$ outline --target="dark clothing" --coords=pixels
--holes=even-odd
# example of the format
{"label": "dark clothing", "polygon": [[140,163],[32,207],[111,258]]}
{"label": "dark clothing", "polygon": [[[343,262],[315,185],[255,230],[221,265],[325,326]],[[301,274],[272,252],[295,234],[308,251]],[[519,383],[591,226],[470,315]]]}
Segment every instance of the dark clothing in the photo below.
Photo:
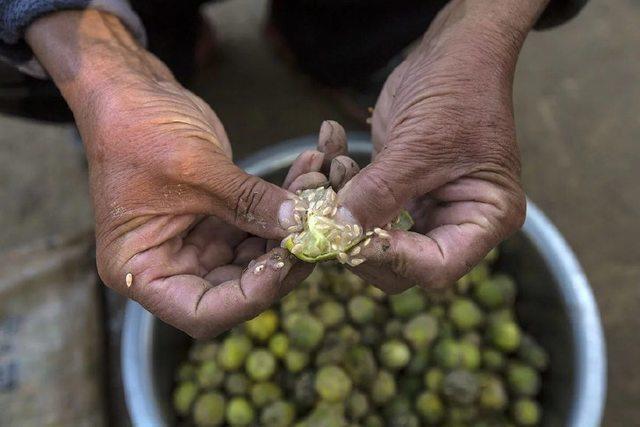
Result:
{"label": "dark clothing", "polygon": [[[431,21],[447,1],[443,0],[311,0],[272,0],[270,24],[292,54],[302,71],[327,85],[357,87],[362,85],[375,73],[386,73],[385,67],[409,44],[425,32]],[[187,84],[194,72],[194,48],[200,25],[199,7],[205,0],[183,0],[179,2],[163,0],[130,0],[131,6],[139,17],[146,32],[148,48],[165,62],[181,82]],[[30,57],[30,53],[21,36],[27,25],[38,17],[53,10],[82,8],[88,6],[106,10],[126,6],[123,0],[0,0],[0,56],[11,59],[14,65],[24,64]],[[0,67],[0,111],[48,119],[68,119],[64,105],[52,84],[17,75]],[[588,0],[552,0],[536,27],[547,28],[561,23],[577,14]],[[134,32],[141,33],[134,19],[126,11],[117,13]],[[144,39],[144,32],[137,37]]]}
{"label": "dark clothing", "polygon": [[[354,85],[384,66],[401,50],[424,33],[435,16],[446,4],[448,0],[398,0],[391,2],[386,0],[273,0],[272,20],[303,70],[322,82],[332,85]],[[535,27],[542,29],[562,23],[578,13],[587,0],[552,0]]]}

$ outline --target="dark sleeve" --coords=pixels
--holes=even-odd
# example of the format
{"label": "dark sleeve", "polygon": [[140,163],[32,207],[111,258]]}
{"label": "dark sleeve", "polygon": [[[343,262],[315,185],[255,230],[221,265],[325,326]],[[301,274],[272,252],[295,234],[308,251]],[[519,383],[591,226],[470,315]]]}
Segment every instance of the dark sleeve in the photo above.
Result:
{"label": "dark sleeve", "polygon": [[23,38],[26,28],[34,21],[40,17],[55,11],[92,8],[111,13],[119,17],[141,43],[145,44],[145,33],[139,18],[131,9],[127,0],[0,0],[0,59],[10,63],[22,71],[36,77],[46,77],[44,71],[34,58],[32,53]]}
{"label": "dark sleeve", "polygon": [[536,29],[541,30],[553,27],[561,24],[569,20],[578,14],[583,7],[584,7],[588,0],[551,0],[549,4],[541,16],[535,27]]}

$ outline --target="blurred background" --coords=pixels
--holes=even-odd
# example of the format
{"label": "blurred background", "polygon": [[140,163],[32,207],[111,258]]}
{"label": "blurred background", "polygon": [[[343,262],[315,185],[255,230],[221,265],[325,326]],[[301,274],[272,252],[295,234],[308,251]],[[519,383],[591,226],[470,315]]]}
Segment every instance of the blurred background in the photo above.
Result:
{"label": "blurred background", "polygon": [[[607,343],[609,384],[604,426],[632,425],[640,416],[640,368],[639,316],[640,286],[640,116],[640,3],[629,0],[591,0],[579,16],[558,28],[530,35],[520,56],[515,83],[515,111],[523,168],[522,177],[527,194],[551,218],[577,254],[591,284],[601,312]],[[0,304],[24,305],[25,311],[47,300],[50,304],[37,310],[41,319],[64,317],[69,323],[83,315],[84,327],[73,331],[67,369],[72,370],[74,361],[82,365],[85,382],[75,385],[80,400],[97,396],[105,390],[90,379],[102,377],[106,363],[117,364],[100,331],[119,330],[118,303],[106,301],[114,314],[105,326],[96,307],[102,306],[104,296],[92,287],[91,263],[55,273],[51,291],[36,297],[21,295],[16,283],[36,283],[37,272],[78,259],[79,254],[90,253],[92,221],[82,147],[70,126],[0,116]],[[238,159],[287,138],[317,133],[322,119],[335,119],[349,131],[367,130],[343,98],[311,81],[281,58],[263,34],[267,1],[237,0],[205,7],[203,13],[216,30],[216,49],[205,67],[200,70],[191,88],[213,106],[225,126]],[[29,355],[29,347],[11,348],[11,333],[30,320],[0,316],[0,407],[3,389],[15,383],[8,354]],[[42,336],[53,349],[67,342],[62,323],[57,331],[28,330],[35,337]],[[122,408],[116,389],[111,405]],[[69,314],[63,303],[74,304],[76,310]],[[66,289],[72,281],[85,291]],[[48,381],[64,380],[49,371]],[[65,250],[48,251],[65,241]],[[53,296],[56,288],[64,290]]]}

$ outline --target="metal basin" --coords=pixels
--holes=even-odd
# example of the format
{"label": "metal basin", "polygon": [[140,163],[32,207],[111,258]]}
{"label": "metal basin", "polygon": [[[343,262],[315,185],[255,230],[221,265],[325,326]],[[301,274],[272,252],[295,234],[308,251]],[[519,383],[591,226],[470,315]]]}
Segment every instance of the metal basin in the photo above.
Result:
{"label": "metal basin", "polygon": [[[585,276],[573,253],[557,230],[537,207],[529,201],[526,220],[523,229],[503,244],[500,268],[515,276],[519,286],[519,299],[516,309],[525,329],[531,332],[550,353],[550,368],[544,375],[541,396],[544,414],[543,426],[591,427],[600,425],[606,390],[606,361],[603,336],[598,310]],[[184,357],[191,341],[189,337],[155,318],[136,303],[129,301],[125,317],[122,341],[122,355],[123,379],[127,406],[134,425],[149,426],[172,425],[175,420],[171,407],[171,392],[174,369]],[[262,151],[242,162],[242,166],[250,173],[277,182],[282,179],[289,165],[301,151],[315,145],[315,138],[308,137],[289,141]],[[350,135],[350,153],[361,164],[367,163],[372,148],[365,135]]]}

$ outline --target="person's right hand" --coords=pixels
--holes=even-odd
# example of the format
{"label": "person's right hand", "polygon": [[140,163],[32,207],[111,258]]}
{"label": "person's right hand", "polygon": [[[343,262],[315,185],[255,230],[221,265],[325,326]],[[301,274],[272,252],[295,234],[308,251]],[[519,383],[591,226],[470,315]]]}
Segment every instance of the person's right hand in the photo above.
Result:
{"label": "person's right hand", "polygon": [[177,83],[166,67],[136,44],[115,17],[95,11],[57,13],[41,19],[30,27],[27,35],[29,43],[64,95],[73,112],[87,152],[96,225],[98,271],[105,284],[139,302],[158,317],[196,337],[214,335],[256,315],[302,280],[312,270],[280,248],[273,249],[245,267],[251,258],[265,252],[265,240],[247,237],[247,233],[278,241],[293,230],[293,194],[242,171],[232,161],[230,144],[219,120],[207,104]]}

